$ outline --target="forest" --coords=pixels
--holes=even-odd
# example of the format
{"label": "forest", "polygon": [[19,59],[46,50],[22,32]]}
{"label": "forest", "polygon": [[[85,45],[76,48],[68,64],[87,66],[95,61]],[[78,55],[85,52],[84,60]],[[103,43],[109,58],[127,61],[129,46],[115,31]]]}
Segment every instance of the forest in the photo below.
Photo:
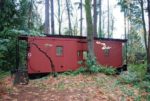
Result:
{"label": "forest", "polygon": [[[5,101],[35,101],[33,100],[42,101],[150,101],[150,0],[0,0],[0,100]],[[62,73],[58,73],[54,71],[47,76],[41,77],[43,78],[30,79],[27,85],[22,84],[20,85],[14,85],[15,81],[14,79],[15,75],[14,70],[19,67],[26,68],[28,44],[22,40],[19,44],[19,48],[17,47],[18,43],[18,37],[22,36],[37,37],[47,37],[51,35],[62,37],[64,36],[79,37],[86,37],[88,54],[85,62],[85,66],[81,67],[74,71],[66,71]],[[104,66],[97,63],[94,48],[94,38],[103,39],[116,39],[113,37],[118,35],[122,36],[119,38],[126,41],[123,45],[122,54],[123,64],[127,65],[127,71],[122,71],[118,73],[115,68],[108,66]],[[118,7],[123,18],[122,20],[123,28],[120,23],[120,28],[117,28],[123,33],[117,33],[115,25],[118,19],[114,17],[120,14],[113,13],[114,7]],[[53,64],[50,57],[48,57],[52,68],[53,70]],[[112,6],[112,1],[117,2]],[[80,65],[84,61],[79,61]]]}

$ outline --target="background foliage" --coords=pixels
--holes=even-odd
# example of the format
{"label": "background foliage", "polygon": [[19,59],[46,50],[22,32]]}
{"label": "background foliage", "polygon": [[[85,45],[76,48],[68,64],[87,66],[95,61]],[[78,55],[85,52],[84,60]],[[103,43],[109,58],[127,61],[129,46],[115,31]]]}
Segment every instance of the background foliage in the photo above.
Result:
{"label": "background foliage", "polygon": [[[12,68],[16,67],[16,44],[17,38],[18,36],[23,34],[28,35],[40,35],[41,29],[40,29],[42,25],[41,26],[41,21],[38,14],[36,10],[36,6],[34,0],[1,0],[0,3],[0,25],[0,70],[9,70]],[[20,65],[25,65],[25,56],[26,44],[23,42],[21,42],[20,45]]]}

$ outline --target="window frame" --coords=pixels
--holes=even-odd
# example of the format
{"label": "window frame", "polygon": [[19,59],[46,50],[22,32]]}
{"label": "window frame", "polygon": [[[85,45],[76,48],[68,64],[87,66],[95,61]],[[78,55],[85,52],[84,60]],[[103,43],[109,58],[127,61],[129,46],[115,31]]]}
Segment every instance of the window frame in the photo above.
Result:
{"label": "window frame", "polygon": [[[64,47],[62,45],[58,45],[57,44],[56,49],[55,53],[56,51],[56,56],[60,57],[64,56]],[[61,48],[61,52],[60,50]],[[59,53],[57,52],[59,51]],[[58,49],[59,47],[59,50]]]}

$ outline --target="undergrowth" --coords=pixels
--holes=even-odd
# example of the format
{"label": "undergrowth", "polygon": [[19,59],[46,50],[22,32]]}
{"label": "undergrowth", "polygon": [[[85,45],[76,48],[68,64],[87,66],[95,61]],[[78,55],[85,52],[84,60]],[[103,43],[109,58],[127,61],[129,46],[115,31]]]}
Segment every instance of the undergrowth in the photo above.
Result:
{"label": "undergrowth", "polygon": [[82,65],[83,64],[85,65],[83,66],[82,66],[75,71],[68,71],[63,73],[63,75],[76,75],[80,74],[93,73],[103,73],[107,75],[111,75],[116,74],[116,69],[112,67],[106,66],[102,66],[98,64],[97,65],[96,58],[92,59],[88,58],[87,59],[84,64],[82,60],[81,62],[80,60],[79,64]]}
{"label": "undergrowth", "polygon": [[1,80],[10,74],[8,73],[10,72],[7,72],[0,70],[0,80]]}
{"label": "undergrowth", "polygon": [[141,64],[135,65],[137,64],[132,64],[128,66],[128,71],[126,72],[121,73],[119,81],[122,83],[127,83],[128,84],[132,83],[136,84],[138,82],[145,81],[147,76],[146,73],[146,64]]}
{"label": "undergrowth", "polygon": [[[149,95],[150,91],[150,75],[147,75],[146,72],[146,63],[144,64],[132,64],[128,66],[128,71],[126,72],[121,73],[120,78],[118,80],[120,84],[128,84],[133,86],[137,88],[138,88],[141,93],[142,94],[137,97],[137,100],[144,98],[145,99],[149,99],[150,97],[150,93]],[[143,95],[143,93],[145,93],[146,91],[146,94]]]}

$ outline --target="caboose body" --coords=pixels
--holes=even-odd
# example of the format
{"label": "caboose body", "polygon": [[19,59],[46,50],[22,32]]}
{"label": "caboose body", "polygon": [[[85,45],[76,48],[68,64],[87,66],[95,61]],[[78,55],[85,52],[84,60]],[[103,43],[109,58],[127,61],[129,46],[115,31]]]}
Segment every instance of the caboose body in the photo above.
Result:
{"label": "caboose body", "polygon": [[[85,61],[87,57],[88,50],[87,46],[87,42],[86,37],[74,36],[62,36],[52,35],[47,37],[33,36],[22,36],[18,39],[22,40],[26,40],[27,44],[28,42],[27,57],[27,69],[29,74],[40,73],[48,73],[53,72],[51,63],[52,62],[54,66],[55,72],[61,72],[78,69],[78,68],[82,65],[77,62],[81,61]],[[104,66],[111,66],[115,68],[122,68],[124,64],[123,63],[123,45],[126,40],[116,39],[99,38],[95,38],[94,41],[94,50],[96,58],[96,61],[100,64]]]}

